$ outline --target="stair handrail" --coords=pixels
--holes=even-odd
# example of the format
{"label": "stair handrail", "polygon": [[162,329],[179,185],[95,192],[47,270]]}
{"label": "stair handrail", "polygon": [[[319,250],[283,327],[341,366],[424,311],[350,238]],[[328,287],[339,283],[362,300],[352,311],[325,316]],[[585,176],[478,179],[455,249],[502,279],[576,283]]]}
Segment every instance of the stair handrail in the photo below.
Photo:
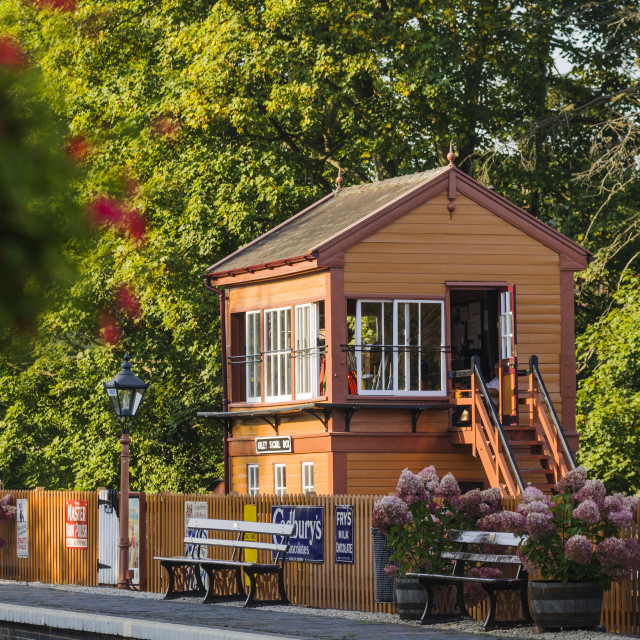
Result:
{"label": "stair handrail", "polygon": [[472,356],[471,361],[471,368],[479,384],[481,397],[485,400],[485,405],[488,409],[489,415],[498,433],[505,454],[512,473],[520,490],[521,494],[525,491],[525,486],[515,460],[501,423],[495,406],[491,398],[480,367],[480,360],[479,356]]}
{"label": "stair handrail", "polygon": [[577,468],[577,463],[568,443],[547,389],[540,372],[537,356],[531,355],[529,361],[529,371],[534,376],[540,392],[545,404],[553,425],[569,466],[573,469]]}

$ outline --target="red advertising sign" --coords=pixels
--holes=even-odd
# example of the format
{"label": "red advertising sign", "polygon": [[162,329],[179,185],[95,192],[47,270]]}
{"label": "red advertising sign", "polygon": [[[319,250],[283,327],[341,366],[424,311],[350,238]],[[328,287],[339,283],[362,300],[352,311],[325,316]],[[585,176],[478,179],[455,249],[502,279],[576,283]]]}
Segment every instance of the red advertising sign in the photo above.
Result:
{"label": "red advertising sign", "polygon": [[66,505],[65,531],[67,548],[84,549],[88,548],[88,525],[87,504],[87,500],[67,500]]}

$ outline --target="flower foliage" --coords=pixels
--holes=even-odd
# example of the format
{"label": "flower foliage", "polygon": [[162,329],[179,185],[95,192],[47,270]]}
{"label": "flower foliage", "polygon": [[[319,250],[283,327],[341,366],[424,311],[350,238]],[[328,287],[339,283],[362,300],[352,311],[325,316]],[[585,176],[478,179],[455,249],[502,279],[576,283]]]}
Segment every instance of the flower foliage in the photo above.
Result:
{"label": "flower foliage", "polygon": [[555,485],[556,494],[550,499],[535,487],[527,487],[515,514],[508,516],[506,511],[501,514],[503,518],[513,520],[511,530],[520,533],[524,532],[529,535],[518,551],[525,567],[530,571],[539,571],[544,579],[555,579],[564,582],[590,582],[609,589],[612,581],[622,581],[629,577],[634,570],[640,569],[640,548],[636,540],[621,538],[621,529],[630,526],[635,516],[639,498],[616,494],[607,496],[603,483],[599,480],[589,480],[583,467],[570,472]]}
{"label": "flower foliage", "polygon": [[[16,507],[11,505],[11,497],[8,493],[5,497],[0,500],[0,523],[5,523],[10,521],[15,515],[16,511]],[[0,537],[0,548],[4,545],[6,541],[4,538]]]}
{"label": "flower foliage", "polygon": [[388,573],[402,575],[408,572],[440,571],[450,569],[450,561],[441,558],[441,552],[453,548],[446,535],[449,528],[467,529],[472,527],[478,519],[496,514],[500,504],[500,492],[497,488],[483,491],[475,489],[462,495],[456,478],[450,473],[439,479],[434,467],[430,466],[415,474],[407,468],[402,471],[396,489],[396,496],[385,496],[374,504],[372,519],[373,525],[388,536],[389,543],[396,550],[391,560],[397,563],[397,569],[389,568]]}

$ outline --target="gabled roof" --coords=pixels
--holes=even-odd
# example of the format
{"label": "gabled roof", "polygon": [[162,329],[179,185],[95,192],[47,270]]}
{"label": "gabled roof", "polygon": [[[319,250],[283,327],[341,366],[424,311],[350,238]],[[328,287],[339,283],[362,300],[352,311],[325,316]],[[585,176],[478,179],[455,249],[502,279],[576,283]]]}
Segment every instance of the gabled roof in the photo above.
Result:
{"label": "gabled roof", "polygon": [[207,269],[207,273],[231,270],[310,254],[319,246],[380,209],[446,170],[446,166],[437,169],[376,182],[342,188],[332,193]]}
{"label": "gabled roof", "polygon": [[462,193],[563,256],[567,268],[584,269],[591,256],[590,252],[453,166],[449,166],[377,182],[343,188],[328,195],[207,269],[206,274],[213,277],[245,270],[250,271],[268,267],[318,259],[318,264],[330,265],[332,258],[413,208],[447,190],[450,201],[454,201],[457,193]]}

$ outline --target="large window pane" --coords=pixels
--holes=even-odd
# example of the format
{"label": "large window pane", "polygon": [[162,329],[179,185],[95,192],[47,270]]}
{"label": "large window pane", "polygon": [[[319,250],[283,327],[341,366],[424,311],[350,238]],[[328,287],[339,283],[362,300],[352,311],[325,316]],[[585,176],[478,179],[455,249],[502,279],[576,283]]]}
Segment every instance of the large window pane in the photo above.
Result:
{"label": "large window pane", "polygon": [[427,301],[357,301],[355,327],[355,354],[358,366],[358,393],[385,394],[439,393],[443,391],[443,373],[444,369],[442,303]]}
{"label": "large window pane", "polygon": [[291,396],[290,343],[290,308],[284,308],[265,311],[265,386],[267,399],[287,399]]}
{"label": "large window pane", "polygon": [[260,325],[260,311],[246,313],[246,378],[247,400],[257,402],[261,401],[261,348]]}
{"label": "large window pane", "polygon": [[295,306],[295,348],[296,356],[295,367],[296,385],[295,390],[296,398],[309,398],[319,395],[319,388],[318,377],[320,364],[318,346],[318,305],[314,303]]}

